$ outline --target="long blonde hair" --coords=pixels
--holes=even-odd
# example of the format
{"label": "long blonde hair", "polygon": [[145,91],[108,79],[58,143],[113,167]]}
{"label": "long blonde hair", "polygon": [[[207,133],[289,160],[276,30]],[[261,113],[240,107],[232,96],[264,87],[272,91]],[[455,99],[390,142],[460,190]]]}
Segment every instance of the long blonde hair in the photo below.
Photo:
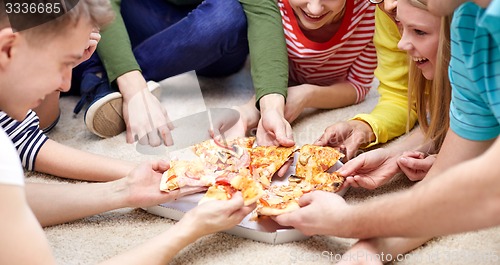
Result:
{"label": "long blonde hair", "polygon": [[[434,151],[438,151],[442,144],[449,126],[449,107],[451,99],[451,86],[448,77],[448,68],[450,57],[450,30],[451,16],[446,16],[441,19],[440,33],[437,54],[437,61],[433,80],[428,80],[423,76],[422,71],[418,68],[413,60],[409,60],[409,84],[408,82],[409,111],[415,105],[420,129],[424,132],[426,139],[431,139],[434,143]],[[412,5],[427,11],[427,1],[423,0],[407,0]]]}

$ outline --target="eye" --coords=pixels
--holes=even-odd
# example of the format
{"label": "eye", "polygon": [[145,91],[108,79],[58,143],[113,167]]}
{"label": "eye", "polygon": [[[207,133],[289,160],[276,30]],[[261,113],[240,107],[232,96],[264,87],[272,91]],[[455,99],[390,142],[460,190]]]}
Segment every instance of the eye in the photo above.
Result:
{"label": "eye", "polygon": [[414,31],[417,35],[422,36],[427,34],[427,33],[421,30],[415,29]]}

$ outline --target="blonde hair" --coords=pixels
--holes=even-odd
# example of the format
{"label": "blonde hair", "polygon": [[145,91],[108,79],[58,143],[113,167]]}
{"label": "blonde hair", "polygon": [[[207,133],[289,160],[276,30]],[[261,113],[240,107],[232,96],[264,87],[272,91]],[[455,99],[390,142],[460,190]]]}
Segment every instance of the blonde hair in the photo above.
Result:
{"label": "blonde hair", "polygon": [[[417,115],[420,128],[424,133],[426,139],[431,139],[434,143],[434,151],[438,151],[442,144],[446,135],[449,125],[449,107],[451,99],[451,87],[448,76],[448,68],[450,57],[450,30],[451,16],[446,16],[441,19],[440,33],[435,71],[433,80],[428,80],[423,76],[422,71],[418,68],[413,60],[410,60],[409,65],[408,102],[410,111],[413,106],[416,106]],[[427,11],[427,1],[423,0],[406,0],[412,5]]]}
{"label": "blonde hair", "polygon": [[[111,22],[114,18],[114,13],[108,0],[80,0],[76,1],[60,0],[34,0],[29,2],[35,5],[42,5],[53,4],[56,2],[60,4],[62,15],[46,13],[13,13],[7,14],[4,1],[0,0],[0,29],[11,27],[14,31],[18,31],[27,38],[39,40],[42,38],[51,37],[57,34],[63,34],[69,29],[76,26],[81,19],[87,19],[91,25],[98,28],[102,27]],[[41,21],[45,19],[46,23],[41,22],[38,24],[29,22],[33,21]]]}

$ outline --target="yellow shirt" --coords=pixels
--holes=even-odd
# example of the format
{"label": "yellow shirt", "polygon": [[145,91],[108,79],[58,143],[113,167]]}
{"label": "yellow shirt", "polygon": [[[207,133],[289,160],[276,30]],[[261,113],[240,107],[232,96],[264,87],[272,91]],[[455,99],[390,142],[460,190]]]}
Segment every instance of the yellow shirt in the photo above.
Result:
{"label": "yellow shirt", "polygon": [[[383,12],[380,8],[377,8],[375,14],[375,27],[374,42],[376,49],[378,65],[375,71],[375,75],[380,82],[378,89],[380,96],[379,101],[373,111],[369,114],[358,114],[353,119],[365,121],[370,125],[376,137],[375,141],[365,147],[369,147],[379,143],[384,143],[405,133],[407,124],[408,112],[408,58],[406,52],[399,50],[397,45],[401,37],[400,33],[396,25],[388,15]],[[413,109],[410,116],[410,130],[414,125],[417,118],[415,110]]]}

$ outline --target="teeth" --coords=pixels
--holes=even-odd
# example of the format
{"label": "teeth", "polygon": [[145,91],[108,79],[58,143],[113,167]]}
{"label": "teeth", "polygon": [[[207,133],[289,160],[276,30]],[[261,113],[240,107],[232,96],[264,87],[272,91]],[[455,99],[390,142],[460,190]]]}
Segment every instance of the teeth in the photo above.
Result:
{"label": "teeth", "polygon": [[311,15],[306,13],[307,16],[315,19],[319,18],[322,16],[317,16]]}
{"label": "teeth", "polygon": [[422,57],[413,57],[413,59],[412,57],[413,61],[418,62],[426,61],[429,59]]}

